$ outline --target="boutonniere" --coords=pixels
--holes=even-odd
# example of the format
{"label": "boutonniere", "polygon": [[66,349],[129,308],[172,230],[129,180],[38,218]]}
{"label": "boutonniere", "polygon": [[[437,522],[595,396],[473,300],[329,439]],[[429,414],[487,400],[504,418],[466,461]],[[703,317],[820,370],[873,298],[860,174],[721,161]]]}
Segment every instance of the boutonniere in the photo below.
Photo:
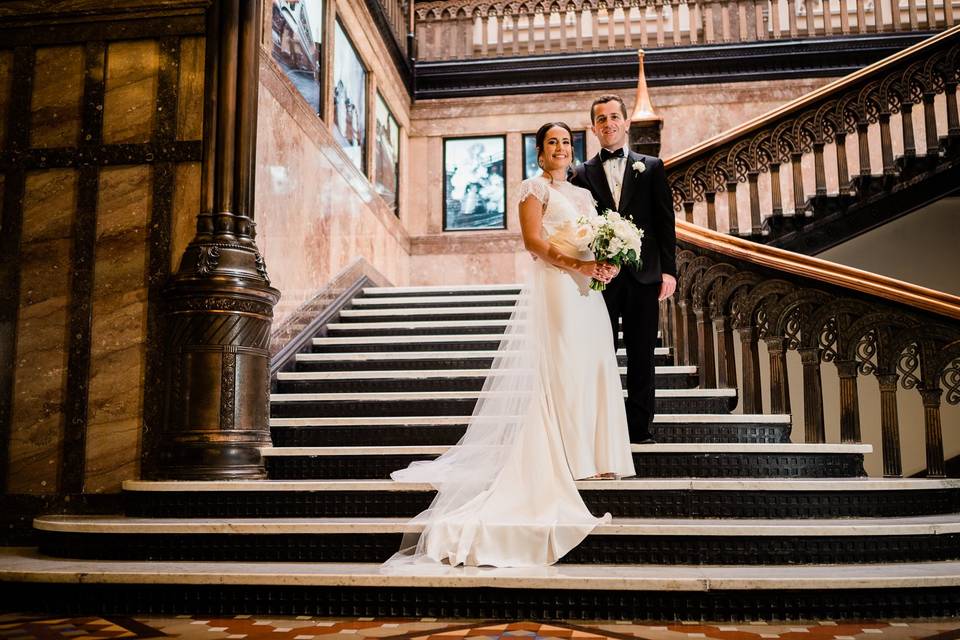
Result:
{"label": "boutonniere", "polygon": [[633,170],[638,174],[642,174],[645,170],[645,163],[641,160],[637,160],[632,165]]}

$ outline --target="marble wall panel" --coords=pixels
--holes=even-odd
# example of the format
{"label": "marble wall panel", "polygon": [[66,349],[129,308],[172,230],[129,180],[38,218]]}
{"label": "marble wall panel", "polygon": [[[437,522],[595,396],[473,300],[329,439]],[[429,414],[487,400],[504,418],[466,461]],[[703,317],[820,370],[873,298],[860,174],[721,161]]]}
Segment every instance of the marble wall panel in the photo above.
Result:
{"label": "marble wall panel", "polygon": [[30,146],[43,148],[76,146],[79,137],[84,79],[84,50],[82,46],[40,47],[36,51],[31,104],[31,121]]}
{"label": "marble wall panel", "polygon": [[77,174],[73,169],[32,172],[27,176],[24,196],[20,262],[21,276],[9,461],[8,492],[13,493],[42,494],[56,492],[64,423],[63,408],[67,358],[69,287],[72,256],[72,225],[76,206]]}
{"label": "marble wall panel", "polygon": [[170,265],[171,272],[176,272],[185,249],[195,235],[196,229],[196,221],[200,206],[200,189],[201,163],[179,163],[175,169],[173,207],[171,224]]}
{"label": "marble wall panel", "polygon": [[113,42],[108,46],[106,58],[106,79],[103,121],[103,140],[107,144],[148,142],[153,132],[158,80],[159,58],[159,44],[155,41],[147,40]]}
{"label": "marble wall panel", "polygon": [[180,140],[196,140],[202,137],[204,64],[204,38],[195,38],[182,38],[180,44],[180,56],[178,90],[177,130],[176,137]]}
{"label": "marble wall panel", "polygon": [[263,253],[273,285],[283,294],[275,310],[275,326],[279,326],[301,306],[310,301],[338,273],[359,258],[363,258],[395,285],[408,282],[409,239],[400,222],[382,203],[366,179],[350,163],[323,124],[267,62],[263,60],[260,90],[256,203],[257,243]]}
{"label": "marble wall panel", "polygon": [[[12,74],[13,54],[12,50],[0,50],[0,123],[6,123],[12,92]],[[5,148],[6,142],[6,126],[0,126],[0,149]]]}
{"label": "marble wall panel", "polygon": [[86,442],[85,492],[119,492],[123,480],[137,478],[140,446],[147,303],[146,275],[148,248],[148,226],[152,204],[152,172],[150,166],[129,166],[103,169],[100,174],[97,213],[96,254],[92,300],[93,315],[89,397]]}

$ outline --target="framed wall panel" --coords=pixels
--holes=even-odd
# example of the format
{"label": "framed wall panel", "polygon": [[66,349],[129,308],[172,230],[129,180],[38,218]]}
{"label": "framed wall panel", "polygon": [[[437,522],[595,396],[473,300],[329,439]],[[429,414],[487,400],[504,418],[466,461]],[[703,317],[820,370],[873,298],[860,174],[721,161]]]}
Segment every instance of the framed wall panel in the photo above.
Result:
{"label": "framed wall panel", "polygon": [[332,126],[334,136],[358,169],[365,174],[366,115],[367,111],[366,98],[367,71],[341,22],[336,20],[334,32],[333,89],[333,103]]}
{"label": "framed wall panel", "polygon": [[375,169],[374,184],[379,195],[395,214],[399,215],[398,203],[400,130],[397,122],[379,91],[376,96]]}
{"label": "framed wall panel", "polygon": [[287,77],[319,116],[321,111],[323,19],[324,11],[323,0],[272,0],[271,34],[272,44],[272,57],[284,72]]}
{"label": "framed wall panel", "polygon": [[506,229],[506,217],[505,152],[506,136],[487,136],[485,137],[455,138],[444,139],[444,230]]}

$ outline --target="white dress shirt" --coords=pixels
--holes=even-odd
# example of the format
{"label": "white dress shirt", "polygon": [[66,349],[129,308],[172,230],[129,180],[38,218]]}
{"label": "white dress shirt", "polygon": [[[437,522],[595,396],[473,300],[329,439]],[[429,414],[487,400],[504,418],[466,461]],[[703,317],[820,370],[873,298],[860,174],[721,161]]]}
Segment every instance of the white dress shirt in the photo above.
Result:
{"label": "white dress shirt", "polygon": [[603,162],[603,167],[609,188],[612,195],[615,206],[619,208],[620,197],[625,174],[627,159],[629,151],[628,145],[625,144],[623,148],[624,153],[623,157],[617,158],[611,158]]}

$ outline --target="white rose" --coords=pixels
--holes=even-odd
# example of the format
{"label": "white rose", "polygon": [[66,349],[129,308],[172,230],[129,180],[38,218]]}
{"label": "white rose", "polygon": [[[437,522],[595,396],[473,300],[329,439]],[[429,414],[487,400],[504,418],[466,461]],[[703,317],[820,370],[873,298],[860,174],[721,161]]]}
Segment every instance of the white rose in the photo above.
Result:
{"label": "white rose", "polygon": [[643,164],[643,160],[638,160],[632,164],[633,170],[638,173],[642,173],[647,170],[647,165]]}

